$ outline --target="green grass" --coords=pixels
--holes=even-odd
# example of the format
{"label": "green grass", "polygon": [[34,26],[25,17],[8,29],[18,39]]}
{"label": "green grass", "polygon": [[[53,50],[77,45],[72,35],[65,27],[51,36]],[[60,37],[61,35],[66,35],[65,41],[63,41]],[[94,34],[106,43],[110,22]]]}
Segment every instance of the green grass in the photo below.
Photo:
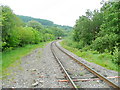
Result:
{"label": "green grass", "polygon": [[28,55],[31,51],[37,48],[42,47],[47,43],[49,42],[42,42],[42,43],[31,45],[32,44],[28,45],[27,45],[23,47],[16,48],[13,50],[12,50],[5,52],[2,53],[2,71],[6,69],[7,68],[17,60],[19,60],[24,56]]}
{"label": "green grass", "polygon": [[103,53],[101,54],[96,51],[92,51],[88,50],[87,51],[80,49],[82,50],[80,50],[76,48],[71,47],[66,44],[66,41],[63,41],[59,43],[63,46],[61,47],[63,47],[72,52],[78,56],[81,57],[90,62],[92,62],[102,66],[108,69],[118,71],[118,65],[114,63],[113,62],[112,60],[113,56],[111,54],[107,53]]}

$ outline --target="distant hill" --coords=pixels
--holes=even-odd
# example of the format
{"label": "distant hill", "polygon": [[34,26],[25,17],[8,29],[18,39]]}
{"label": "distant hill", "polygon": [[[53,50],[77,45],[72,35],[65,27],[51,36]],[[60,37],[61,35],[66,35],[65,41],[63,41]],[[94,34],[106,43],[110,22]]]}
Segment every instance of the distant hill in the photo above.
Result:
{"label": "distant hill", "polygon": [[17,15],[17,16],[25,22],[27,22],[33,20],[40,22],[42,25],[47,26],[53,26],[61,28],[67,30],[71,30],[73,28],[71,26],[67,26],[63,25],[53,24],[55,23],[49,20],[44,19],[34,18],[29,16]]}

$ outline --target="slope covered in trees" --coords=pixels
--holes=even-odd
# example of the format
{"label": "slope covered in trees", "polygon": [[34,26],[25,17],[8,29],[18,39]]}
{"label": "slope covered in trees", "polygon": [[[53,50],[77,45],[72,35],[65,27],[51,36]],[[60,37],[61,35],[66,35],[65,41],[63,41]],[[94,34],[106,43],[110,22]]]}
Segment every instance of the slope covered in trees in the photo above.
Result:
{"label": "slope covered in trees", "polygon": [[35,18],[27,16],[17,15],[17,16],[23,20],[23,21],[27,23],[28,22],[32,20],[38,21],[40,23],[45,26],[53,26],[58,27],[65,30],[71,30],[73,28],[71,26],[67,26],[63,25],[62,27],[62,25],[54,24],[52,21],[43,19]]}
{"label": "slope covered in trees", "polygon": [[17,15],[17,16],[23,20],[25,22],[27,22],[33,20],[37,21],[43,25],[49,26],[53,26],[53,22],[48,20],[35,18],[27,16]]}

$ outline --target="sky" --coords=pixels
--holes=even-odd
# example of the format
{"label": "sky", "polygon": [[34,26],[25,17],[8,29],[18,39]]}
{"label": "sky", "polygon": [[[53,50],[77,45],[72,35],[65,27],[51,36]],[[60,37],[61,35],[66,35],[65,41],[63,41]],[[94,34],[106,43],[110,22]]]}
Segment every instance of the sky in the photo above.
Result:
{"label": "sky", "polygon": [[92,10],[96,9],[100,9],[101,6],[100,3],[102,0],[0,0],[0,4],[9,6],[12,9],[15,14],[19,15],[30,16],[35,18],[46,19],[52,21],[56,24],[63,25],[74,26],[75,24],[76,19],[78,19],[80,15],[85,15],[86,10],[88,9]]}

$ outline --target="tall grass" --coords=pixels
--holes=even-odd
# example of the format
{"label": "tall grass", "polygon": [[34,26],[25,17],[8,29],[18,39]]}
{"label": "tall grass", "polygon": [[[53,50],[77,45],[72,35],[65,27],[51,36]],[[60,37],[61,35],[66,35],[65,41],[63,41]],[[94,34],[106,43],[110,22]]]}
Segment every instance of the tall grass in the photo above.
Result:
{"label": "tall grass", "polygon": [[118,65],[113,62],[114,56],[109,53],[100,53],[96,51],[89,50],[79,49],[74,47],[77,46],[73,44],[77,44],[73,42],[69,40],[70,41],[66,40],[64,41],[63,41],[60,43],[63,47],[72,52],[78,56],[81,57],[90,62],[92,62],[102,66],[108,69],[118,71]]}

